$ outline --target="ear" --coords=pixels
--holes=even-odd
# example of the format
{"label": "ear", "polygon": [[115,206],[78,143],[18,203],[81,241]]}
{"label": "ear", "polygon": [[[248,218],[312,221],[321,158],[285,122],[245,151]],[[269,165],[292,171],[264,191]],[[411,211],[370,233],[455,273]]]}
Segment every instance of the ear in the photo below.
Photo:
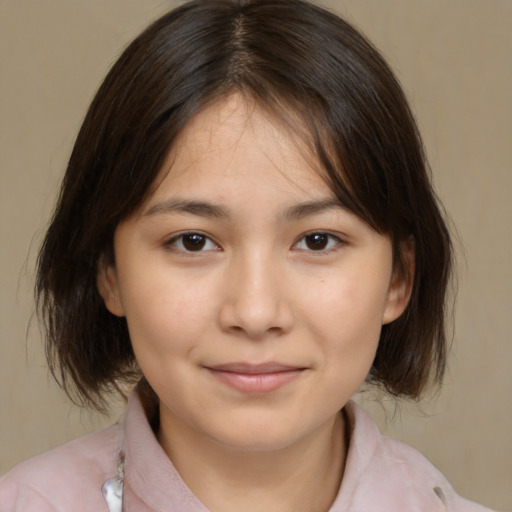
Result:
{"label": "ear", "polygon": [[400,243],[400,259],[401,263],[400,268],[395,268],[388,291],[386,306],[381,324],[387,324],[397,319],[403,313],[407,306],[411,296],[414,278],[415,268],[415,245],[414,238],[412,237]]}
{"label": "ear", "polygon": [[124,309],[120,297],[118,282],[115,266],[113,263],[107,264],[103,256],[98,263],[97,283],[97,287],[107,309],[113,314],[120,317],[125,316]]}

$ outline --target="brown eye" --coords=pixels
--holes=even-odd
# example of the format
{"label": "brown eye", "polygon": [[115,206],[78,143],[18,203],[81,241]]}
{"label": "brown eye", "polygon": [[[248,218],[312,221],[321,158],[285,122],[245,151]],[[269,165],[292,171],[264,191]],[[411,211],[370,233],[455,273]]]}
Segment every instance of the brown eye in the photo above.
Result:
{"label": "brown eye", "polygon": [[195,233],[193,234],[182,235],[182,243],[185,250],[190,251],[199,251],[203,249],[206,243],[206,237],[200,234]]}
{"label": "brown eye", "polygon": [[209,237],[201,233],[195,232],[190,232],[181,234],[173,238],[166,243],[166,246],[176,252],[187,253],[211,251],[216,251],[220,249],[218,245],[212,241]]}
{"label": "brown eye", "polygon": [[317,252],[334,250],[343,245],[343,241],[338,237],[332,234],[324,232],[312,232],[305,235],[292,247],[296,250]]}
{"label": "brown eye", "polygon": [[313,250],[324,250],[327,246],[329,242],[329,235],[322,233],[313,233],[305,237],[305,243],[308,249]]}

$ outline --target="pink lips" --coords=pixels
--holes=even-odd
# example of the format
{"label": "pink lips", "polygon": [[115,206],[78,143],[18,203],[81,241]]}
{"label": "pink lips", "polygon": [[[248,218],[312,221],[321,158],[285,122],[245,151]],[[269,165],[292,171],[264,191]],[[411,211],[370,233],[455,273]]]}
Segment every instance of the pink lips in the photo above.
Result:
{"label": "pink lips", "polygon": [[229,386],[241,392],[256,394],[269,393],[277,390],[298,377],[305,368],[293,367],[277,363],[271,362],[262,364],[232,363],[205,367],[210,371],[213,376]]}

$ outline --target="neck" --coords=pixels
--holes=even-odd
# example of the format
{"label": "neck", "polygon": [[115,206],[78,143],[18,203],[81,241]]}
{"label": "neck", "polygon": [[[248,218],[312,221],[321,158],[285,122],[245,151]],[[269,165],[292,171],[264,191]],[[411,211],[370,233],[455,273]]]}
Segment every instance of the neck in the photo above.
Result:
{"label": "neck", "polygon": [[204,437],[192,430],[168,420],[167,416],[162,414],[158,438],[163,448],[192,492],[213,512],[227,512],[243,510],[247,512],[284,512],[300,510],[319,512],[328,511],[336,496],[341,482],[346,458],[345,423],[343,414],[339,414],[305,438],[278,450],[260,451],[235,450]]}

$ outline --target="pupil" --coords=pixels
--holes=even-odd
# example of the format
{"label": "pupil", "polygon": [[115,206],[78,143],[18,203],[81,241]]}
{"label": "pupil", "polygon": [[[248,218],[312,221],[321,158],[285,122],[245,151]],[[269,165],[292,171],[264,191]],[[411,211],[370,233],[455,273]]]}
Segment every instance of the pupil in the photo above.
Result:
{"label": "pupil", "polygon": [[196,251],[200,250],[205,246],[206,240],[204,236],[199,234],[192,234],[190,235],[185,235],[183,238],[183,246],[189,251]]}
{"label": "pupil", "polygon": [[308,235],[306,238],[306,244],[309,249],[316,250],[320,250],[324,249],[327,245],[328,241],[328,235],[322,234],[317,233],[317,234]]}

